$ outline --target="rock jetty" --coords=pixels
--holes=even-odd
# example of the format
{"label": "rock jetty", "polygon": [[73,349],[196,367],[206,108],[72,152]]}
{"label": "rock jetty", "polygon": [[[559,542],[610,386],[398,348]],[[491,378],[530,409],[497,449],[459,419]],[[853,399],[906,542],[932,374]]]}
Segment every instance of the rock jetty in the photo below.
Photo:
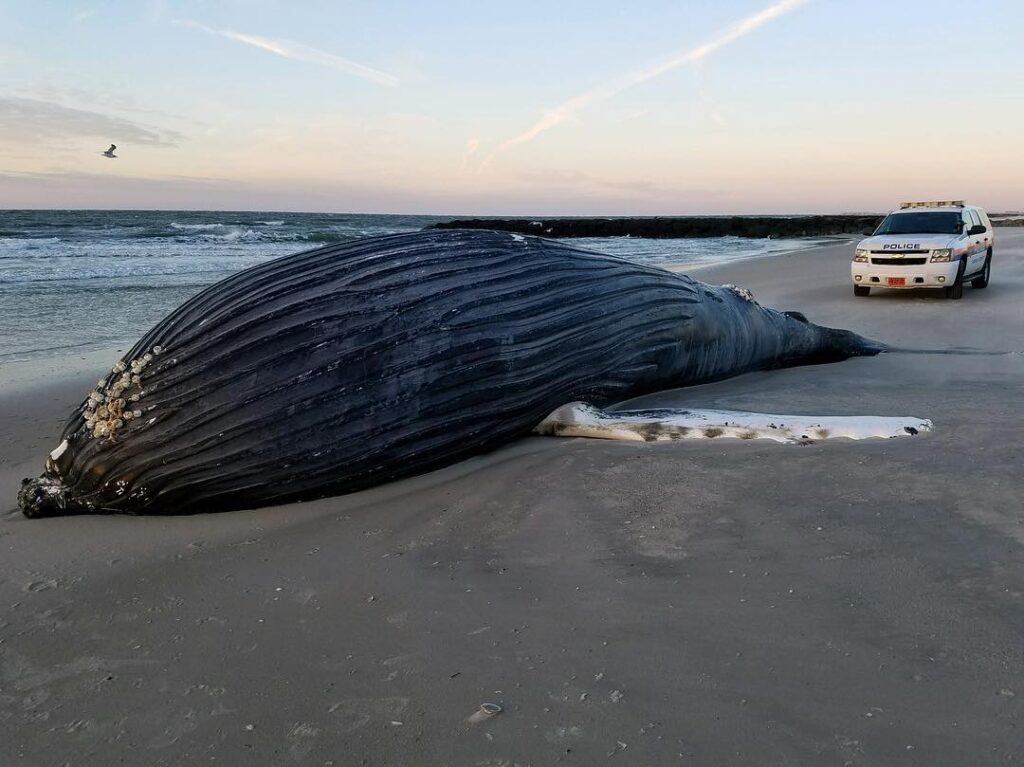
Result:
{"label": "rock jetty", "polygon": [[485,219],[463,219],[433,224],[428,228],[449,229],[487,229],[550,237],[610,237],[681,238],[733,236],[755,238],[775,237],[780,238],[837,235],[864,235],[872,233],[883,218],[879,215],[807,215],[803,216],[701,216],[602,218],[593,217],[532,219],[527,218]]}

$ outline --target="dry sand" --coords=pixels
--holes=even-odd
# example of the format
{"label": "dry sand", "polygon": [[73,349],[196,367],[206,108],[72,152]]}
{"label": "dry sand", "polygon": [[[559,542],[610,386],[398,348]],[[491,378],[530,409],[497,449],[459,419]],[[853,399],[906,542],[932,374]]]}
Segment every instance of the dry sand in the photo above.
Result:
{"label": "dry sand", "polygon": [[[645,398],[645,403],[820,414],[911,414],[933,419],[936,432],[913,439],[792,445],[737,440],[655,444],[533,438],[447,470],[351,496],[257,511],[175,518],[69,518],[28,521],[12,510],[19,480],[37,473],[66,416],[116,354],[4,366],[0,427],[0,496],[11,513],[0,518],[0,765],[548,765],[552,764],[979,765],[1018,763],[1024,754],[1024,482],[1020,465],[1024,407],[1024,231],[1000,230],[991,287],[953,303],[927,293],[853,297],[846,273],[852,244],[701,270],[700,279],[749,286],[762,302],[905,347],[962,353],[901,354],[765,373]],[[497,717],[472,716],[484,701],[504,707]]]}

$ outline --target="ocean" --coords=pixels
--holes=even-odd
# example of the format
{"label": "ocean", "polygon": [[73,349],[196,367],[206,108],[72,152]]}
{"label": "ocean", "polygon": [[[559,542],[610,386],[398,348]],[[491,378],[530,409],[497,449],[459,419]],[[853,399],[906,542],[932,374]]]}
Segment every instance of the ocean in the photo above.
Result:
{"label": "ocean", "polygon": [[[0,211],[0,363],[129,345],[172,309],[203,288],[239,270],[286,254],[367,236],[413,231],[454,217],[262,212],[142,211]],[[654,266],[691,266],[754,257],[820,244],[821,240],[784,240],[727,237],[698,239],[580,238],[573,243]]]}

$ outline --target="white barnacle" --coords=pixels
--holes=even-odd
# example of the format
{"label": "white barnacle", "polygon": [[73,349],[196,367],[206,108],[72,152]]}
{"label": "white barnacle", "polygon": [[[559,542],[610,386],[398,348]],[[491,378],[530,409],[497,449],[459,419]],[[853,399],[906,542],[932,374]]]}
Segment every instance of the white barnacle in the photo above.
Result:
{"label": "white barnacle", "polygon": [[756,304],[757,303],[752,293],[749,289],[732,284],[726,284],[721,287],[729,290],[748,302]]}
{"label": "white barnacle", "polygon": [[129,399],[133,402],[138,402],[140,398],[139,394],[132,394]]}
{"label": "white barnacle", "polygon": [[153,356],[151,353],[147,353],[143,355],[143,364],[149,363],[153,358]]}
{"label": "white barnacle", "polygon": [[134,384],[138,384],[142,381],[139,375],[133,375],[131,378],[131,382]]}
{"label": "white barnacle", "polygon": [[160,346],[154,346],[153,349],[153,353],[155,354],[159,354],[163,352],[163,348]]}
{"label": "white barnacle", "polygon": [[50,454],[50,458],[55,461],[58,460],[68,447],[68,443],[65,438]]}
{"label": "white barnacle", "polygon": [[139,418],[143,415],[141,410],[135,410],[133,411],[132,412],[132,416],[135,418]]}

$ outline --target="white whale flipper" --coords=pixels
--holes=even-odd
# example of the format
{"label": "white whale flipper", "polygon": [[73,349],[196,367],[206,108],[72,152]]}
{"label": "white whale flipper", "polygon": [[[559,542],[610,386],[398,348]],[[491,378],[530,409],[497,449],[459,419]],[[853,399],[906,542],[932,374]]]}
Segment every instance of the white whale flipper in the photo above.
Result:
{"label": "white whale flipper", "polygon": [[606,412],[580,401],[558,407],[533,430],[540,435],[579,437],[634,441],[660,441],[727,437],[743,439],[765,439],[793,443],[835,438],[863,439],[914,436],[932,429],[931,420],[908,416],[821,416],[765,414],[740,411],[672,409],[627,410]]}

